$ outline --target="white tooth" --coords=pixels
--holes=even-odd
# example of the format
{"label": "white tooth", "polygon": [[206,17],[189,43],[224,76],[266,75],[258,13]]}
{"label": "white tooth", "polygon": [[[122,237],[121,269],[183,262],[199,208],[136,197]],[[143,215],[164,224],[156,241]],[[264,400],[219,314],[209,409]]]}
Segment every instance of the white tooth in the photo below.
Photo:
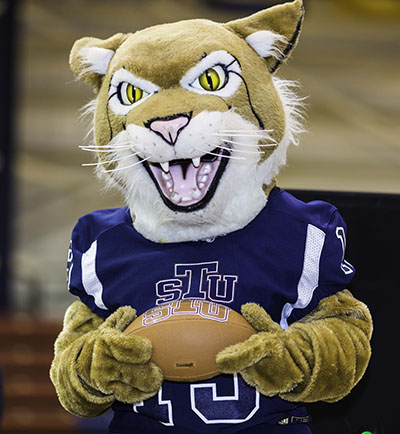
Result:
{"label": "white tooth", "polygon": [[208,179],[208,175],[205,175],[199,180],[203,183],[205,183]]}
{"label": "white tooth", "polygon": [[171,181],[170,181],[166,182],[167,189],[168,187],[169,189],[173,187],[173,182]]}
{"label": "white tooth", "polygon": [[187,202],[192,200],[192,198],[188,197],[183,197],[182,200],[183,202]]}
{"label": "white tooth", "polygon": [[179,194],[175,192],[173,192],[171,196],[171,200],[175,203],[179,203],[181,200],[181,198]]}
{"label": "white tooth", "polygon": [[199,184],[199,188],[202,188],[206,185],[204,183],[200,182]]}
{"label": "white tooth", "polygon": [[160,163],[160,165],[162,169],[165,173],[168,173],[169,171],[169,162],[164,162],[166,163]]}
{"label": "white tooth", "polygon": [[192,162],[195,168],[198,168],[200,165],[200,157],[196,157],[198,158],[194,158],[193,157]]}
{"label": "white tooth", "polygon": [[192,192],[192,196],[194,199],[198,199],[201,195],[201,191],[197,188],[194,188]]}
{"label": "white tooth", "polygon": [[204,166],[201,170],[201,174],[207,175],[208,174],[211,172],[212,168],[210,164],[208,164]]}
{"label": "white tooth", "polygon": [[162,178],[167,181],[171,179],[171,175],[168,173],[162,172]]}

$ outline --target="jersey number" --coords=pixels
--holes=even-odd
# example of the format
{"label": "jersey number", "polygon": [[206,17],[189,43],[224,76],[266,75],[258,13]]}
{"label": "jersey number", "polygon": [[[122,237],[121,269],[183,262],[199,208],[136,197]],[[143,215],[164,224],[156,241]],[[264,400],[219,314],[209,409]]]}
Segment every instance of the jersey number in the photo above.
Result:
{"label": "jersey number", "polygon": [[[243,380],[236,373],[233,377],[233,394],[229,395],[218,394],[217,383],[212,383],[194,384],[190,385],[190,403],[192,411],[206,424],[227,423],[241,423],[247,421],[252,418],[259,408],[260,395],[258,391],[254,388],[247,386]],[[163,391],[161,388],[157,396],[133,406],[133,410],[138,413],[149,416],[154,419],[167,426],[173,426],[173,405],[172,401],[163,397]]]}

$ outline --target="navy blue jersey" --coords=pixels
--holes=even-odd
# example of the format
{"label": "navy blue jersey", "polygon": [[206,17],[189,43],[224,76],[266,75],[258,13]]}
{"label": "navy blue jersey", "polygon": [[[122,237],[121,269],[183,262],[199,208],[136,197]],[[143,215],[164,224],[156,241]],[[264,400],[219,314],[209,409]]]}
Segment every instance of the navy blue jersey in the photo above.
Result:
{"label": "navy blue jersey", "polygon": [[[181,243],[155,243],[144,238],[133,226],[128,208],[96,211],[81,218],[73,231],[68,261],[68,289],[97,314],[105,318],[121,306],[130,305],[140,314],[156,305],[181,299],[198,298],[227,305],[238,312],[245,302],[258,302],[283,329],[313,310],[321,299],[345,288],[353,276],[355,270],[344,258],[346,235],[345,223],[334,206],[320,201],[304,203],[277,187],[269,195],[267,204],[257,217],[243,229],[215,239]],[[212,379],[192,384],[165,381],[158,395],[138,405],[114,404],[115,413],[110,432],[122,434],[172,431],[181,432],[234,433],[264,423],[275,423],[288,415],[305,416],[305,410],[296,404],[287,402],[278,397],[270,398],[261,395],[253,388],[246,385],[240,376],[221,375]]]}

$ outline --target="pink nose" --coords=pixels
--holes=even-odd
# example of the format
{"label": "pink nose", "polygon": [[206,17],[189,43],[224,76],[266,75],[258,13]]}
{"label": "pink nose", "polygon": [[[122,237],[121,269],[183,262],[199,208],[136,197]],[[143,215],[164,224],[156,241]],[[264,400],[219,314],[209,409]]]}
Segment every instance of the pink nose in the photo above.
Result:
{"label": "pink nose", "polygon": [[190,119],[186,116],[178,116],[172,119],[160,120],[154,120],[149,124],[149,128],[156,133],[162,136],[170,145],[174,145],[177,139],[179,134],[182,130],[188,124]]}

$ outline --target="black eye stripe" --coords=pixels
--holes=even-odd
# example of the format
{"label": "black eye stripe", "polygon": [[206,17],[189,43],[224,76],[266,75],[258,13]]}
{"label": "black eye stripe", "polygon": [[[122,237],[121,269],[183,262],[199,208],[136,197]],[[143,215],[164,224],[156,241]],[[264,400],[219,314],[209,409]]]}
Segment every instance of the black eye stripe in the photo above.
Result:
{"label": "black eye stripe", "polygon": [[117,96],[119,100],[120,103],[123,104],[124,104],[123,100],[122,99],[122,91],[121,93],[122,86],[124,82],[120,82],[118,85],[117,90]]}
{"label": "black eye stripe", "polygon": [[235,74],[240,77],[245,87],[247,95],[248,101],[250,108],[258,123],[261,129],[264,129],[264,124],[260,117],[256,111],[252,103],[248,86],[246,81],[242,75],[234,71],[230,71],[234,74]]}

